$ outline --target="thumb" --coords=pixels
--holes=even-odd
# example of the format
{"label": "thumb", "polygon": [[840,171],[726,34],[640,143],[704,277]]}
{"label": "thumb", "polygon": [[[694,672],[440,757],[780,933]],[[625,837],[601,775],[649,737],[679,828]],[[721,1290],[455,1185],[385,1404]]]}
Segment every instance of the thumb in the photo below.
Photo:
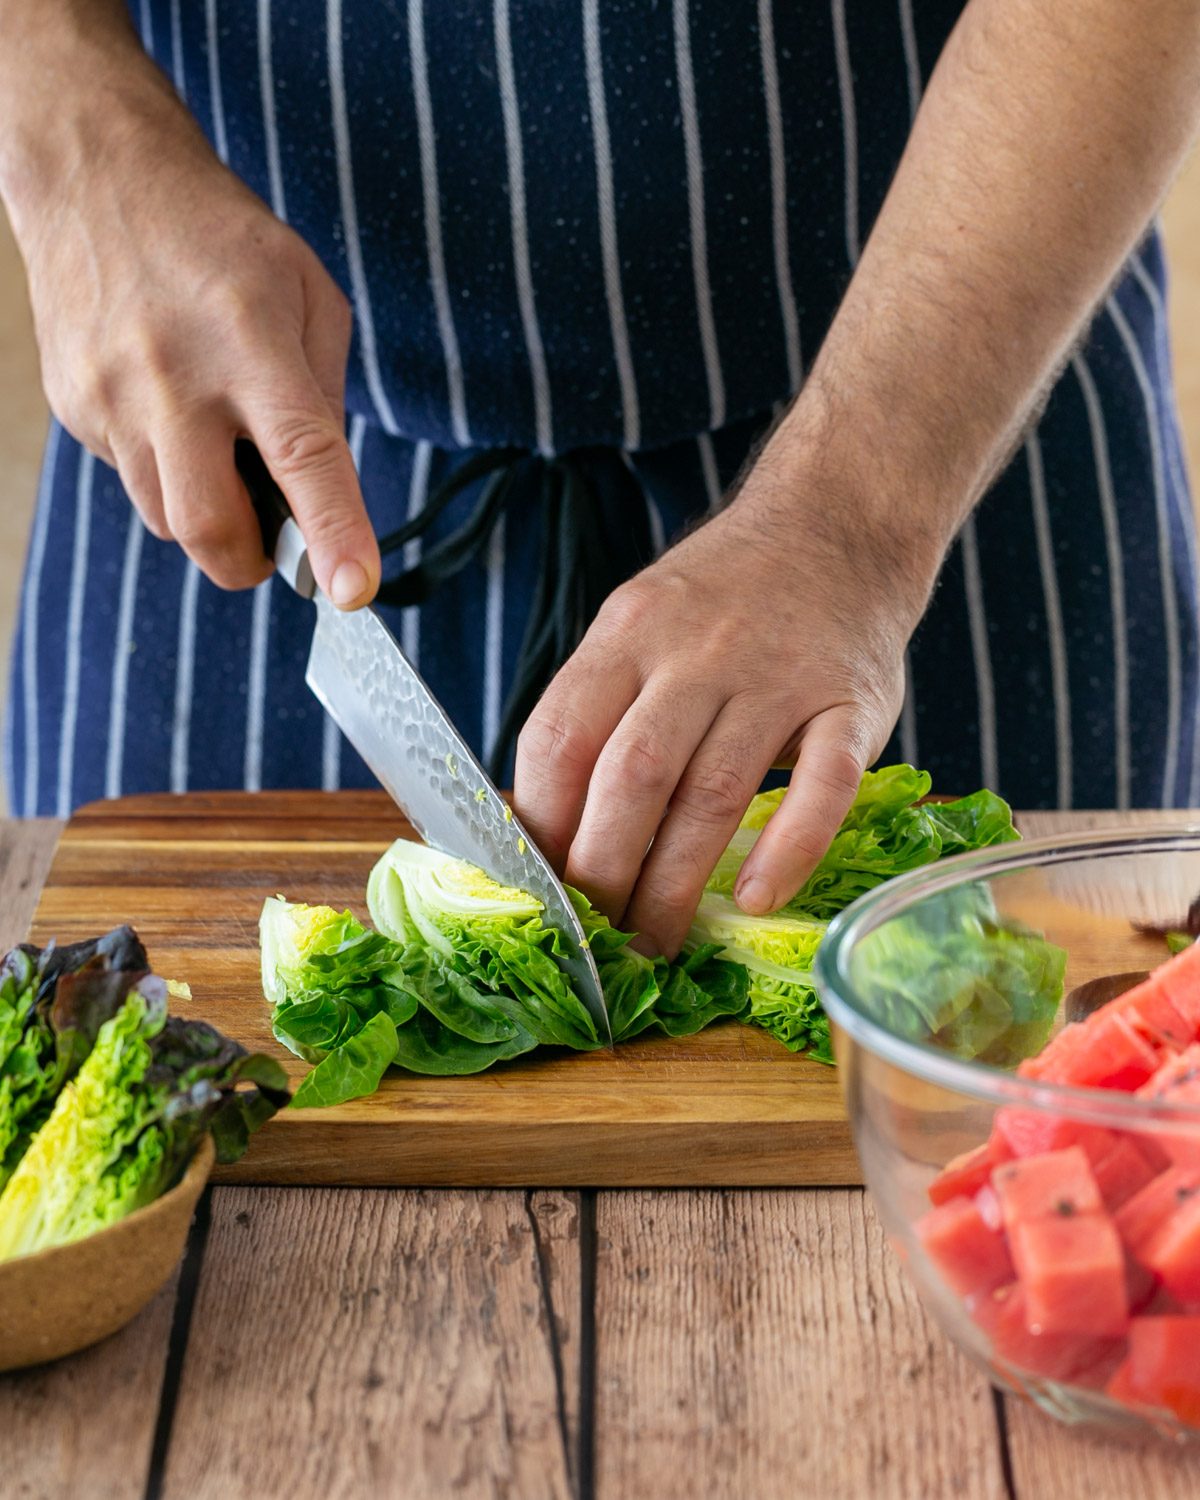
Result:
{"label": "thumb", "polygon": [[338,608],[355,609],[371,601],[379,585],[381,555],[363,500],[354,463],[340,422],[312,373],[292,367],[277,370],[261,384],[270,394],[269,400],[244,408],[241,415],[270,472],[286,496],[305,539],[316,583]]}

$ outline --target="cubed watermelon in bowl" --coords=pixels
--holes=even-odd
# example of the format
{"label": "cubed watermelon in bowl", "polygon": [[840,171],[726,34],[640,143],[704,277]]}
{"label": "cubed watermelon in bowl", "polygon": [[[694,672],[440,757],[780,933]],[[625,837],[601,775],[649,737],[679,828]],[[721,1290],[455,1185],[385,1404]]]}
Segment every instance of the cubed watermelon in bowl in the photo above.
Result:
{"label": "cubed watermelon in bowl", "polygon": [[[879,887],[834,921],[816,961],[817,982],[828,1013],[865,1180],[891,1239],[931,1312],[993,1379],[1060,1418],[1180,1438],[1200,1435],[1200,942],[1170,957],[1161,932],[1177,926],[1200,891],[1200,828],[1184,825],[1006,845],[947,860]],[[1029,1016],[1044,999],[1049,976],[1057,971],[1071,997],[1049,1030],[1025,1027],[1031,1055],[963,1054],[922,1021],[917,951],[942,997],[948,971],[965,971],[964,944],[986,942],[991,956],[984,1004]],[[887,964],[903,960],[904,985],[890,979]],[[970,1035],[970,998],[957,1031]]]}

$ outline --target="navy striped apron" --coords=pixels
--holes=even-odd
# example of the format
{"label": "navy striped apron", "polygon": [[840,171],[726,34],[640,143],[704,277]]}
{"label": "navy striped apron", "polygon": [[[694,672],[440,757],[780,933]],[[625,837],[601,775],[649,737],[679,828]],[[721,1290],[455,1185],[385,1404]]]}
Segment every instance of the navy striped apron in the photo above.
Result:
{"label": "navy striped apron", "polygon": [[[143,39],[230,166],[312,245],[355,306],[348,381],[349,436],[376,531],[392,532],[473,455],[501,444],[572,459],[588,469],[600,533],[617,575],[630,575],[720,497],[818,349],[904,147],[917,100],[964,0],[839,0],[805,6],[773,0],[396,0],[130,0]],[[1172,805],[1200,802],[1196,539],[1170,382],[1162,244],[1153,232],[1140,247],[1056,386],[1042,419],[957,540],[910,653],[910,690],[888,755],[922,763],[950,791],[988,784],[1022,807]],[[116,477],[55,425],[48,443],[16,637],[5,743],[10,804],[19,814],[65,814],[84,800],[144,790],[368,785],[371,778],[302,684],[311,610],[274,579],[249,594],[224,594],[141,526]],[[478,555],[420,606],[385,611],[398,635],[477,750],[492,750],[538,577],[541,515],[532,494],[516,493]],[[391,566],[407,565],[462,523],[478,498],[470,485]]]}

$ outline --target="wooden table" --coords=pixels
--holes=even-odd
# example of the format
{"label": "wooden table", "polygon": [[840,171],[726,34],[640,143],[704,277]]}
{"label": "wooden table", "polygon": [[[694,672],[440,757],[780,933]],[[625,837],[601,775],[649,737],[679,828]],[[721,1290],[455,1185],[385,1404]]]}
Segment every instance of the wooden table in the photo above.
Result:
{"label": "wooden table", "polygon": [[[124,1332],[73,1360],[0,1380],[0,1494],[7,1500],[93,1500],[472,1496],[769,1500],[942,1500],[1100,1500],[1200,1495],[1200,1454],[1128,1449],[1057,1426],[1023,1404],[998,1396],[922,1314],[861,1191],[421,1191],[227,1187],[205,1195],[178,1278]],[[58,824],[0,822],[0,944],[23,937],[52,854]]]}

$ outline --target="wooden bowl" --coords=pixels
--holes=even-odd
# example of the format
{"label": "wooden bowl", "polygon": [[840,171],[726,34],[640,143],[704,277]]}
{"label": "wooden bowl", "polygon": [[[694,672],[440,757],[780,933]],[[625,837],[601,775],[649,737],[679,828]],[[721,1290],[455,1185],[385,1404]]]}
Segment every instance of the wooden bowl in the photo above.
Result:
{"label": "wooden bowl", "polygon": [[130,1321],[159,1291],[180,1259],[196,1203],[213,1166],[215,1153],[211,1137],[205,1136],[180,1182],[167,1194],[122,1220],[83,1239],[0,1263],[0,1372],[41,1363],[79,1351],[103,1339]]}

